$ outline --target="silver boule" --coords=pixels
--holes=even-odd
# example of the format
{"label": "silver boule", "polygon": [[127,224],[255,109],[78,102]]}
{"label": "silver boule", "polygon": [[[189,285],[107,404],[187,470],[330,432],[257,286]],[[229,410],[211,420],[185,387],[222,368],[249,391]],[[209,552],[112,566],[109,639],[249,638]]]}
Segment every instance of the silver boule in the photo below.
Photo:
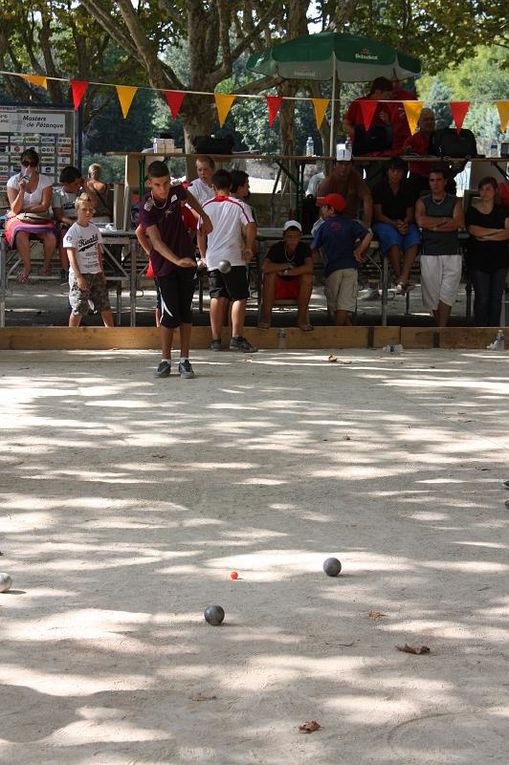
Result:
{"label": "silver boule", "polygon": [[12,580],[10,576],[6,573],[0,571],[0,592],[8,592],[12,585]]}

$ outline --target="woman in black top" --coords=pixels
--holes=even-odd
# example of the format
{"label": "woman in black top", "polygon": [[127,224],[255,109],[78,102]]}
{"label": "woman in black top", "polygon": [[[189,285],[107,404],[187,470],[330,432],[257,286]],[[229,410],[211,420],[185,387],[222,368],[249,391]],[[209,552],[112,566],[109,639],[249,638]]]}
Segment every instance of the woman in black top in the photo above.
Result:
{"label": "woman in black top", "polygon": [[497,201],[498,184],[494,177],[485,177],[479,181],[479,200],[473,202],[466,213],[466,225],[470,238],[468,249],[468,265],[475,293],[474,306],[474,317],[476,326],[499,326],[503,293],[506,281],[509,262],[509,214]]}

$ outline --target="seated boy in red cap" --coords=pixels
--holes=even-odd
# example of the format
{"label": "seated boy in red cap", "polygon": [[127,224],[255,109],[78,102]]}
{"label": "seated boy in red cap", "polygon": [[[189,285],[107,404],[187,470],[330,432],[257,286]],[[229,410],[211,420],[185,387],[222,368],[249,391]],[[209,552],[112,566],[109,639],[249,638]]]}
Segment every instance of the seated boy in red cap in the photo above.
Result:
{"label": "seated boy in red cap", "polygon": [[351,325],[350,314],[356,310],[358,283],[358,266],[362,261],[372,239],[372,233],[357,220],[349,218],[343,214],[346,204],[344,197],[336,192],[317,198],[317,203],[320,207],[320,215],[325,220],[315,233],[311,246],[314,257],[320,249],[325,259],[324,273],[326,278],[325,292],[329,315],[335,317],[335,325]]}
{"label": "seated boy in red cap", "polygon": [[283,227],[283,240],[273,245],[269,250],[262,264],[263,279],[262,306],[262,319],[257,326],[262,329],[268,329],[271,324],[271,314],[274,300],[280,300],[293,299],[297,300],[298,309],[297,324],[302,331],[310,331],[314,328],[309,322],[309,305],[313,284],[313,262],[309,245],[302,242],[302,226],[297,220],[287,220]]}

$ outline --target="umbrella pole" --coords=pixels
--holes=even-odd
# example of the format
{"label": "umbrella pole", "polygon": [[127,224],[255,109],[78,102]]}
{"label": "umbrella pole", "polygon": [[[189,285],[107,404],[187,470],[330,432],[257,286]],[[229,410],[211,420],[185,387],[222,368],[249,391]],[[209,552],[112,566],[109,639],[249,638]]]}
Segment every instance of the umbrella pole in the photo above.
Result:
{"label": "umbrella pole", "polygon": [[331,113],[330,134],[330,141],[329,156],[335,156],[334,145],[335,119],[335,114],[336,78],[336,55],[333,51],[332,61],[333,59],[333,66],[332,89],[332,109]]}

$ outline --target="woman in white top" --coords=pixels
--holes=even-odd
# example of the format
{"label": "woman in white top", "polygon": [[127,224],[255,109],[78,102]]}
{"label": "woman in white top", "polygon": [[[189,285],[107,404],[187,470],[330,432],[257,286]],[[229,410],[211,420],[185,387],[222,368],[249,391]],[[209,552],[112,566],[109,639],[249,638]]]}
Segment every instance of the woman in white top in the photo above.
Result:
{"label": "woman in white top", "polygon": [[43,275],[51,275],[51,259],[56,247],[56,234],[55,223],[51,220],[49,211],[52,198],[52,179],[39,173],[39,156],[33,148],[28,148],[21,156],[21,171],[7,181],[7,194],[10,207],[5,228],[5,236],[10,247],[18,250],[22,263],[22,271],[18,279],[20,283],[26,283],[32,270],[30,255],[30,238],[36,238],[42,240],[44,255]]}

